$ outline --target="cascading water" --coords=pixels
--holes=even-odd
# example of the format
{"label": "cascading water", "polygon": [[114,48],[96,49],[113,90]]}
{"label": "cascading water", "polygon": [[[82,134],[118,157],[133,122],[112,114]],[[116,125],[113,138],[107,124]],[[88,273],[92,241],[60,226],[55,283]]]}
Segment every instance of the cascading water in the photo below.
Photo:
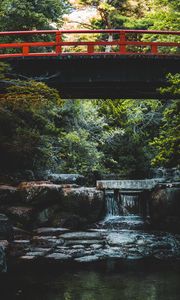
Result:
{"label": "cascading water", "polygon": [[101,223],[102,227],[104,228],[117,230],[118,229],[124,229],[139,228],[143,226],[144,224],[143,220],[139,213],[139,206],[140,208],[139,201],[139,195],[135,194],[122,194],[115,197],[114,191],[112,190],[106,190],[105,193],[106,209],[106,213],[105,218]]}
{"label": "cascading water", "polygon": [[139,214],[139,195],[134,195],[122,194],[121,197],[121,206],[123,211],[123,215],[135,214]]}
{"label": "cascading water", "polygon": [[108,218],[114,216],[118,216],[119,214],[119,209],[118,204],[114,197],[114,191],[106,191],[105,193],[106,209],[106,218]]}

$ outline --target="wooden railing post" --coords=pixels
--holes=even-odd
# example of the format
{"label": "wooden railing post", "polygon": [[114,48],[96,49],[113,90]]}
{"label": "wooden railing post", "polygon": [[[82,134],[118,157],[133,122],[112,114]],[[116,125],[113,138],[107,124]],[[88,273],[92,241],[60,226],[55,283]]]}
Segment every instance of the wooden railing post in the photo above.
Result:
{"label": "wooden railing post", "polygon": [[22,48],[23,56],[28,56],[29,54],[29,46],[23,46]]}
{"label": "wooden railing post", "polygon": [[94,53],[94,45],[87,45],[87,50],[89,54]]}
{"label": "wooden railing post", "polygon": [[120,44],[119,49],[119,53],[122,54],[126,54],[126,33],[123,31],[120,32],[119,40]]}
{"label": "wooden railing post", "polygon": [[59,31],[57,31],[56,34],[56,45],[57,43],[56,48],[56,54],[58,54],[62,53],[62,46],[57,44],[60,44],[62,41],[62,33]]}
{"label": "wooden railing post", "polygon": [[151,53],[154,54],[158,54],[158,49],[157,45],[153,45],[152,43],[151,48]]}

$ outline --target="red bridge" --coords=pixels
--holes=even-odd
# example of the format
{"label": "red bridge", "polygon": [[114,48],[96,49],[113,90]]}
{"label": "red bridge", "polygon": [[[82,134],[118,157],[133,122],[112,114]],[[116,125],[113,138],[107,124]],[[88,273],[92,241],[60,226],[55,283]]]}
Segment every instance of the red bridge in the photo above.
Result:
{"label": "red bridge", "polygon": [[38,31],[0,32],[0,59],[10,63],[15,74],[21,77],[32,78],[43,81],[53,87],[58,88],[61,92],[62,97],[68,98],[158,98],[166,97],[171,95],[160,95],[158,88],[167,84],[165,76],[169,73],[178,73],[180,65],[180,54],[179,50],[180,44],[180,31],[158,31],[136,30],[93,30],[59,31],[55,30],[47,31]]}

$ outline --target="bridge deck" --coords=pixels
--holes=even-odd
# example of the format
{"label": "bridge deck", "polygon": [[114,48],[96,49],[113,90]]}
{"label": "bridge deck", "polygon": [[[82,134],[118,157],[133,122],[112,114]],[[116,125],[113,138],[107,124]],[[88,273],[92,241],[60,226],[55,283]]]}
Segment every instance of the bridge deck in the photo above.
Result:
{"label": "bridge deck", "polygon": [[[158,89],[163,86],[167,85],[166,75],[170,73],[174,74],[179,72],[180,67],[179,42],[180,31],[157,31],[135,30],[95,30],[61,31],[53,30],[50,31],[0,32],[0,59],[10,63],[15,78],[28,78],[42,81],[59,90],[62,98],[81,98],[87,99],[102,98],[100,99],[117,98],[148,99],[167,98],[173,95],[161,95]],[[168,40],[162,42],[163,36]],[[180,95],[173,96],[173,98],[179,98]],[[16,42],[20,39],[23,42]],[[171,41],[174,36],[174,42]],[[89,38],[87,42],[87,34]]]}

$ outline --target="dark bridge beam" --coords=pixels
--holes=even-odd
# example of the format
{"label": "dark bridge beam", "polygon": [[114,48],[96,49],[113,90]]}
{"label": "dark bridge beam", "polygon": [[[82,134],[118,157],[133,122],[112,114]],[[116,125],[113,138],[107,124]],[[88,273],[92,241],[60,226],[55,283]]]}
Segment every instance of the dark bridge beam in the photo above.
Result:
{"label": "dark bridge beam", "polygon": [[75,56],[71,55],[51,57],[15,57],[2,59],[12,65],[12,73],[16,74],[16,78],[23,76],[42,81],[59,90],[62,98],[83,98],[88,99],[99,98],[101,99],[114,98],[151,99],[176,97],[172,95],[161,95],[157,89],[167,85],[166,76],[169,73],[175,74],[179,72],[180,68],[180,56],[176,55],[171,56],[165,55],[111,55],[106,54],[104,55],[94,55],[90,56],[82,55]]}

